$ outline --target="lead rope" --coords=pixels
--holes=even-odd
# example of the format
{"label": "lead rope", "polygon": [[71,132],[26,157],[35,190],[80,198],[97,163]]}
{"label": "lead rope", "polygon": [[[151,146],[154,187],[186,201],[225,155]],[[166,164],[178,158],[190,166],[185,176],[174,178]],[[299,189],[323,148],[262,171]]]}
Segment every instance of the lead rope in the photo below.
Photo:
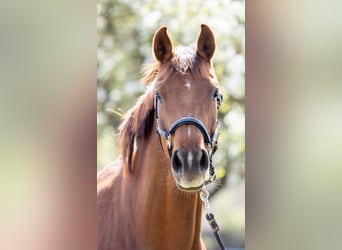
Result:
{"label": "lead rope", "polygon": [[203,185],[200,195],[200,197],[204,205],[206,212],[206,218],[214,234],[216,240],[221,250],[225,250],[226,249],[224,246],[221,236],[219,232],[219,227],[217,223],[213,213],[210,212],[209,195],[209,193],[205,186],[210,183],[216,180],[215,168],[214,167],[212,161],[212,157],[218,148],[218,141],[216,140],[213,146],[212,150],[210,154],[209,178],[206,182],[205,180],[205,185]]}
{"label": "lead rope", "polygon": [[209,197],[209,193],[205,186],[203,186],[200,195],[200,197],[203,203],[206,210],[206,218],[214,234],[216,240],[221,250],[225,250],[227,248],[225,248],[219,232],[219,227],[214,216],[210,211]]}

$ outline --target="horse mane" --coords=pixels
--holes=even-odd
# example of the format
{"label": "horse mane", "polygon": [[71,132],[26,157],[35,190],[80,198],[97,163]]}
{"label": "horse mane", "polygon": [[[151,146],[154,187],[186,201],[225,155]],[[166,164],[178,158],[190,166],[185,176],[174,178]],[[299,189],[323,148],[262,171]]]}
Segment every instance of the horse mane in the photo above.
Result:
{"label": "horse mane", "polygon": [[[147,139],[151,134],[154,122],[154,107],[153,105],[154,93],[152,89],[153,86],[149,86],[147,90],[138,100],[134,106],[124,115],[122,123],[119,128],[119,143],[124,166],[124,174],[127,175],[132,174],[134,170],[134,165],[133,161],[134,153],[143,139]],[[154,81],[161,70],[162,65],[168,69],[168,74],[175,72],[175,71],[182,74],[190,73],[194,74],[199,74],[203,76],[208,75],[210,68],[210,64],[204,62],[197,54],[195,48],[189,47],[176,47],[174,50],[173,56],[170,62],[163,64],[156,60],[143,68],[141,81],[144,83],[150,84]]]}
{"label": "horse mane", "polygon": [[149,137],[151,133],[154,121],[153,94],[151,90],[148,91],[140,97],[134,106],[124,115],[124,119],[122,123],[119,128],[119,143],[124,166],[124,174],[127,175],[133,173],[134,167],[132,161],[134,152],[139,146],[141,140]]}

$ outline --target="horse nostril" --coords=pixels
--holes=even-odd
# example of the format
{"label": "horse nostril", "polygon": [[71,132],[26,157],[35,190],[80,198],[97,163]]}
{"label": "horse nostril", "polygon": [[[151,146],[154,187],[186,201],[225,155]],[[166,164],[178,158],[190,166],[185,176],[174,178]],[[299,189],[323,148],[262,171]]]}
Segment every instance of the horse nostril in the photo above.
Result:
{"label": "horse nostril", "polygon": [[209,161],[207,152],[204,150],[202,150],[202,155],[200,159],[200,170],[203,171],[207,170],[207,169],[209,166]]}
{"label": "horse nostril", "polygon": [[183,168],[182,158],[181,153],[177,150],[175,150],[172,156],[172,165],[173,169],[177,172],[181,172]]}

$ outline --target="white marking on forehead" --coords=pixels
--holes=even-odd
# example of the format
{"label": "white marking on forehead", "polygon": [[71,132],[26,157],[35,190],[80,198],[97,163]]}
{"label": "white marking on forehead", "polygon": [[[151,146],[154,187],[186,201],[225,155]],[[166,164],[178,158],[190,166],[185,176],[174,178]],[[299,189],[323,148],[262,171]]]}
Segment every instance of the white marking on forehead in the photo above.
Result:
{"label": "white marking on forehead", "polygon": [[191,138],[191,128],[192,127],[188,126],[188,137]]}
{"label": "white marking on forehead", "polygon": [[190,82],[186,82],[184,86],[188,88],[190,91],[191,87],[191,86]]}

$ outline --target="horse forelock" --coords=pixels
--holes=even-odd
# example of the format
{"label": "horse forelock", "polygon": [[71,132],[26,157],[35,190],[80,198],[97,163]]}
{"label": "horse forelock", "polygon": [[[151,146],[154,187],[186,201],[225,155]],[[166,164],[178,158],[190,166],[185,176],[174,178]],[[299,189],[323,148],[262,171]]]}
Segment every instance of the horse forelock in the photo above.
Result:
{"label": "horse forelock", "polygon": [[191,47],[186,47],[180,46],[175,48],[175,54],[174,61],[173,65],[177,72],[184,74],[188,72],[188,70],[194,69],[200,59],[197,57],[195,49]]}
{"label": "horse forelock", "polygon": [[209,70],[210,72],[211,64],[203,60],[198,56],[195,47],[189,47],[179,46],[174,49],[172,59],[167,63],[162,64],[158,61],[155,61],[145,66],[142,71],[143,75],[141,81],[145,83],[152,83],[156,78],[163,68],[163,72],[167,72],[169,74],[173,73],[173,70],[179,73],[184,74],[190,73],[194,75],[199,75],[205,77],[207,77]]}
{"label": "horse forelock", "polygon": [[134,169],[134,164],[133,160],[135,151],[140,144],[142,140],[147,138],[150,136],[153,126],[154,118],[153,97],[153,92],[149,89],[140,97],[134,107],[129,110],[125,115],[122,123],[119,128],[119,142],[122,158],[123,159],[124,173],[126,175],[133,173]]}

